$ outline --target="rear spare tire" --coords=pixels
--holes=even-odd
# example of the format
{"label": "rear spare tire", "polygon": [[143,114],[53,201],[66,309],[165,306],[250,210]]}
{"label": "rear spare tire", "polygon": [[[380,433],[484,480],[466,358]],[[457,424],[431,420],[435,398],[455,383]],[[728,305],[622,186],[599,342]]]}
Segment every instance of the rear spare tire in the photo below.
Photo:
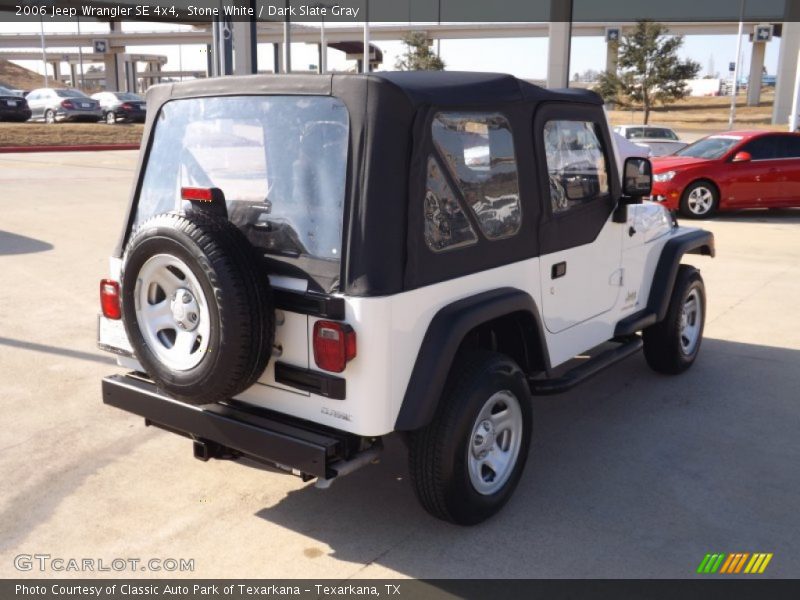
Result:
{"label": "rear spare tire", "polygon": [[200,213],[178,214],[160,214],[143,223],[129,240],[123,260],[122,283],[122,308],[125,328],[137,358],[158,386],[171,395],[190,404],[207,404],[231,398],[254,383],[267,365],[274,341],[274,311],[268,279],[255,251],[241,232],[229,221]]}

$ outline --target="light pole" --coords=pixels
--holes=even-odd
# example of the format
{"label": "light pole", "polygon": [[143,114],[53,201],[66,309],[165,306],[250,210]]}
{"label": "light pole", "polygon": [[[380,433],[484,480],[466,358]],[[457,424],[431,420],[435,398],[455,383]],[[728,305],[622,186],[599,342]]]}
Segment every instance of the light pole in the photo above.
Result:
{"label": "light pole", "polygon": [[285,6],[286,8],[286,16],[283,25],[283,35],[284,39],[283,50],[283,73],[290,73],[292,69],[291,64],[291,23],[289,13],[290,1],[286,0]]}
{"label": "light pole", "polygon": [[741,0],[740,9],[740,16],[738,28],[737,48],[736,57],[734,65],[734,69],[731,104],[728,128],[732,129],[734,124],[736,111],[736,102],[738,87],[739,68],[741,60],[741,49],[743,30],[743,21],[745,0]]}
{"label": "light pole", "polygon": [[800,117],[798,113],[800,110],[800,52],[798,52],[798,60],[795,80],[794,97],[793,96],[792,110],[789,119],[789,132],[797,132],[799,124],[798,120]]}
{"label": "light pole", "polygon": [[42,58],[44,70],[44,80],[45,88],[49,88],[48,67],[46,57],[45,41],[43,23],[43,18],[40,14],[40,32],[41,44]]}
{"label": "light pole", "polygon": [[363,50],[362,73],[369,73],[371,69],[370,60],[370,46],[369,23],[369,0],[365,0],[365,17],[363,35]]}
{"label": "light pole", "polygon": [[[79,40],[78,50],[79,58],[79,65],[81,85],[81,90],[85,91],[85,83],[84,70],[82,50],[82,46]],[[79,17],[76,18],[77,28],[77,32],[80,37],[81,32],[80,27],[80,21]]]}
{"label": "light pole", "polygon": [[[441,58],[441,32],[437,36],[436,43],[437,47],[436,51],[437,55],[437,58]],[[437,24],[441,26],[441,4],[442,0],[437,0]]]}

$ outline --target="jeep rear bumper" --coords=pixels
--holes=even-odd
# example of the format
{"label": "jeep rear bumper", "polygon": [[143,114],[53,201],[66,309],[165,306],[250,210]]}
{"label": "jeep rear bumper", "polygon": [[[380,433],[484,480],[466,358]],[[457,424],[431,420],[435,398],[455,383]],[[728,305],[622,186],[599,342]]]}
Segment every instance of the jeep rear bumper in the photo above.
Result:
{"label": "jeep rear bumper", "polygon": [[195,440],[195,455],[204,460],[225,453],[243,455],[289,469],[307,479],[313,476],[326,480],[336,477],[341,466],[356,453],[358,438],[349,434],[327,429],[233,401],[205,406],[193,406],[160,394],[153,383],[130,375],[114,375],[102,379],[103,403],[143,417],[146,423]]}

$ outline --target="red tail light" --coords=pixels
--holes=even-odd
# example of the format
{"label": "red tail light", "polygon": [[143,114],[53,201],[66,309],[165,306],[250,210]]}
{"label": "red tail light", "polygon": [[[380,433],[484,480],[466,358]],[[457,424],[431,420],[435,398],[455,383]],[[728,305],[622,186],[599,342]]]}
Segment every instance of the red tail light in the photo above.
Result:
{"label": "red tail light", "polygon": [[103,279],[100,283],[100,298],[102,311],[103,315],[107,318],[116,320],[121,319],[120,296],[120,288],[118,282],[110,279]]}
{"label": "red tail light", "polygon": [[191,201],[212,202],[213,200],[213,188],[181,187],[181,199]]}
{"label": "red tail light", "polygon": [[342,372],[345,368],[346,364],[356,356],[356,335],[351,326],[344,323],[329,321],[317,321],[314,326],[313,337],[313,349],[316,366],[324,370],[334,372]]}
{"label": "red tail light", "polygon": [[68,109],[73,109],[74,107],[72,101],[68,100],[64,100],[60,103],[62,107]]}
{"label": "red tail light", "polygon": [[123,103],[120,107],[126,110],[133,110],[135,107],[132,105],[128,103]]}

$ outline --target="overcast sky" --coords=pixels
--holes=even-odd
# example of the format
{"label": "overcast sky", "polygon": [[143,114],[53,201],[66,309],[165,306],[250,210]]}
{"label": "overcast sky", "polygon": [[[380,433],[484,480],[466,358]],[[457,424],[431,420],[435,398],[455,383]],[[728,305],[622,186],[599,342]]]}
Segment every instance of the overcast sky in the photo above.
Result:
{"label": "overcast sky", "polygon": [[[523,78],[542,79],[546,77],[547,38],[536,38],[464,40],[442,40],[441,55],[449,70],[462,70],[507,72]],[[706,75],[710,65],[722,76],[726,76],[729,62],[735,61],[737,35],[687,36],[680,54],[701,63],[701,75]],[[205,46],[187,45],[183,46],[129,46],[128,52],[166,55],[169,61],[164,70],[206,70]],[[570,75],[590,69],[601,70],[605,68],[605,41],[599,37],[574,37],[572,44]],[[306,70],[317,63],[317,47],[305,44],[293,44],[292,53],[293,67],[297,70]],[[384,62],[381,69],[393,69],[397,57],[403,50],[401,42],[379,42],[373,42],[384,51]],[[123,30],[170,31],[182,26],[152,23],[124,22]],[[39,32],[39,23],[0,23],[0,34],[22,32]],[[767,45],[765,64],[769,73],[774,74],[776,70],[780,40],[776,38]],[[259,69],[271,70],[273,62],[272,44],[259,44]],[[330,69],[344,70],[354,65],[345,60],[342,53],[330,49],[328,62]],[[76,23],[45,23],[45,32],[76,31]],[[742,46],[742,73],[748,74],[751,44],[744,35]],[[106,32],[107,24],[81,21],[81,32]],[[42,72],[41,61],[19,61],[26,68]],[[77,51],[77,49],[58,49],[58,51]]]}

